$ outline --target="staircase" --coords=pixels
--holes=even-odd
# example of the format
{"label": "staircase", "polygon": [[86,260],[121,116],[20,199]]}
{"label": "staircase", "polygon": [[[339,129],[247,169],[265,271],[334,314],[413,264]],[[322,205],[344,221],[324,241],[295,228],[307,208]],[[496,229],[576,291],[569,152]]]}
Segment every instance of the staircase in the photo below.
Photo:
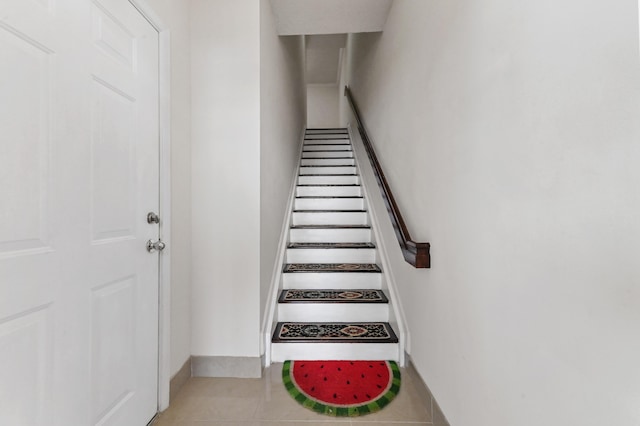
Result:
{"label": "staircase", "polygon": [[373,240],[373,233],[349,136],[346,129],[307,129],[305,137],[291,218],[291,223],[276,311],[277,320],[271,342],[271,361],[280,362],[291,359],[298,360],[363,360],[382,359],[400,361],[401,355],[397,335],[390,323],[393,312],[385,288],[385,281],[378,261],[379,255]]}

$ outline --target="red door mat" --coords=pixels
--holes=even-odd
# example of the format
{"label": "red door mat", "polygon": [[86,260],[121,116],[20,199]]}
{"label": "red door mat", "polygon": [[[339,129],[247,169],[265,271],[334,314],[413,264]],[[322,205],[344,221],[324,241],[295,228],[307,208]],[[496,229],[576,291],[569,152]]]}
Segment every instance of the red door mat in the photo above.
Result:
{"label": "red door mat", "polygon": [[319,413],[331,416],[348,417],[359,416],[379,411],[387,405],[399,392],[401,379],[399,367],[392,361],[286,361],[283,366],[283,380],[285,387],[292,397],[305,407]]}

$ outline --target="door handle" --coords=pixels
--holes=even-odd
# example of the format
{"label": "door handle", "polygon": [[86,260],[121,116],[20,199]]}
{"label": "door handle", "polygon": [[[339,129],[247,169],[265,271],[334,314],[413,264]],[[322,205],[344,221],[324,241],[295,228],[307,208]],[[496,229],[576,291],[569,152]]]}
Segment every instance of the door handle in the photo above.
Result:
{"label": "door handle", "polygon": [[146,244],[146,248],[148,252],[152,253],[156,251],[160,252],[161,251],[165,249],[166,245],[163,241],[159,240],[158,241],[148,240]]}

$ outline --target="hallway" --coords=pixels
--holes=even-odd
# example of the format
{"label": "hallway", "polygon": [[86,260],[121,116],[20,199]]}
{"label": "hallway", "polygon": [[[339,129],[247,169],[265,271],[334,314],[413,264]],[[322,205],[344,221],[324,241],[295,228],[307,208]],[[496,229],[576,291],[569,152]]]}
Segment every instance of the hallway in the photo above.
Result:
{"label": "hallway", "polygon": [[264,370],[263,379],[211,378],[192,377],[174,399],[169,409],[162,413],[153,426],[219,426],[226,425],[249,426],[301,425],[310,426],[335,424],[372,425],[444,425],[441,415],[433,415],[428,392],[412,368],[402,369],[402,386],[398,397],[380,412],[357,418],[334,418],[317,414],[299,405],[286,391],[282,383],[282,363],[277,363]]}

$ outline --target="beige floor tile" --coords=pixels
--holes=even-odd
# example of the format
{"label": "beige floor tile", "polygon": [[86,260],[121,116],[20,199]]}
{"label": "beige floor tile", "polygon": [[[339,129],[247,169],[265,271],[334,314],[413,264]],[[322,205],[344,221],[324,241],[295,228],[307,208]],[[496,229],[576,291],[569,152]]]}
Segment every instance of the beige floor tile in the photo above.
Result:
{"label": "beige floor tile", "polygon": [[301,406],[287,392],[282,383],[282,364],[276,364],[265,370],[262,379],[204,378],[191,378],[172,402],[170,408],[160,415],[154,426],[256,426],[297,425],[304,426],[353,425],[361,426],[372,425],[406,425],[431,424],[430,403],[419,396],[412,378],[407,370],[402,371],[403,376],[401,389],[397,398],[380,412],[356,418],[334,418],[318,414]]}

